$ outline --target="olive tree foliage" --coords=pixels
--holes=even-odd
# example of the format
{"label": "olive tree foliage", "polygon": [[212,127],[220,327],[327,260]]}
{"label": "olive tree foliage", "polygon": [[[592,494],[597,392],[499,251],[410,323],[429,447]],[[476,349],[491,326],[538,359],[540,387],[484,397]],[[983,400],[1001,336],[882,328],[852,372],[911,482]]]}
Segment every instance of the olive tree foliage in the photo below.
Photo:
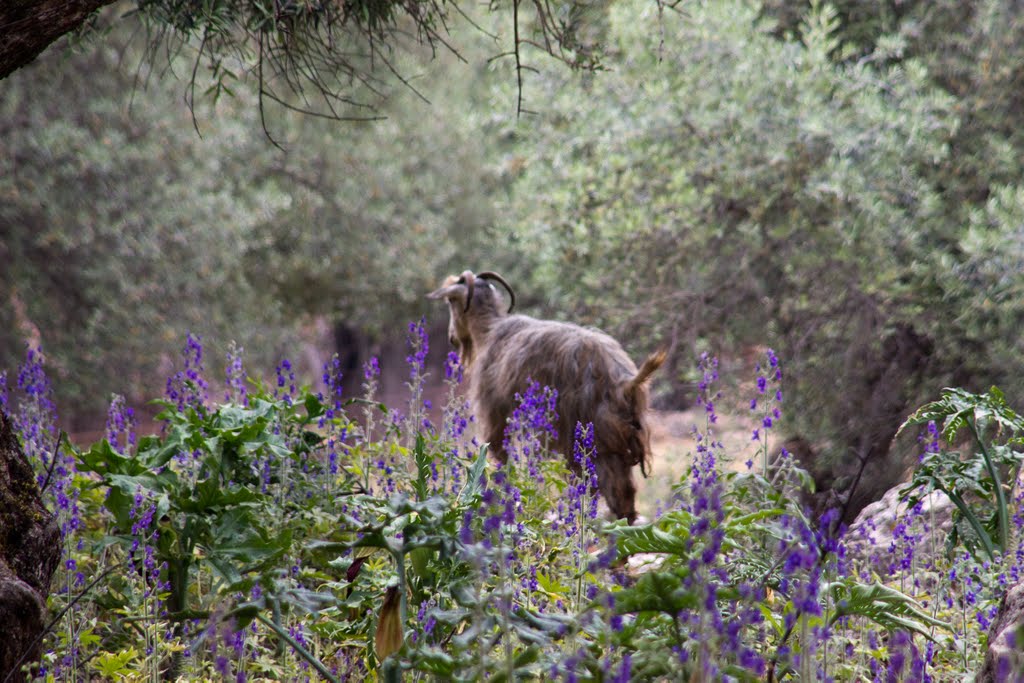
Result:
{"label": "olive tree foliage", "polygon": [[23,356],[26,341],[43,344],[63,405],[99,408],[114,390],[140,398],[141,384],[148,380],[148,399],[155,376],[175,362],[187,331],[214,336],[225,344],[232,338],[269,343],[262,332],[274,329],[282,318],[274,299],[245,277],[244,253],[235,247],[248,242],[255,227],[289,204],[285,190],[260,170],[270,156],[242,107],[236,117],[203,110],[210,118],[206,136],[199,139],[175,89],[157,84],[143,92],[135,88],[136,71],[124,63],[112,40],[72,56],[50,53],[3,81],[0,118],[4,151],[0,156],[0,293],[0,315],[5,317],[0,366],[13,371]]}
{"label": "olive tree foliage", "polygon": [[[484,164],[486,139],[469,116],[450,126],[445,103],[463,107],[470,77],[449,79],[422,69],[420,83],[444,96],[432,107],[404,88],[376,106],[392,118],[369,125],[336,123],[289,112],[275,119],[283,151],[268,143],[260,125],[258,93],[240,87],[232,98],[197,103],[201,138],[193,128],[190,113],[181,103],[181,81],[137,71],[142,43],[132,41],[123,27],[69,55],[51,51],[0,84],[0,263],[0,371],[17,369],[27,341],[43,345],[65,415],[96,413],[116,390],[138,402],[151,397],[178,358],[187,332],[203,335],[209,376],[222,377],[225,348],[232,339],[244,347],[253,371],[268,372],[285,355],[296,361],[303,351],[296,345],[313,316],[343,319],[369,330],[398,329],[424,311],[422,296],[451,265],[477,262],[481,228],[492,220],[487,195],[506,182]],[[470,69],[451,59],[453,68]]]}
{"label": "olive tree foliage", "polygon": [[[267,112],[271,109],[294,111],[338,121],[374,120],[382,117],[378,98],[398,84],[413,89],[416,72],[399,63],[407,50],[417,50],[424,60],[442,53],[462,58],[462,48],[453,37],[458,27],[479,25],[478,7],[434,0],[344,0],[340,2],[306,2],[302,0],[215,0],[211,2],[182,2],[178,0],[11,0],[0,7],[0,80],[22,67],[62,36],[89,32],[101,12],[110,9],[144,30],[149,63],[157,67],[181,61],[188,77],[187,99],[193,108],[198,94],[233,94],[240,80],[249,83],[256,94],[254,102],[265,132],[273,139]],[[594,4],[568,0],[511,0],[490,3],[487,11],[504,19],[514,28],[491,55],[513,59],[520,96],[516,111],[523,110],[522,78],[526,69],[525,52],[538,51],[573,68],[597,69],[601,54],[584,29]]]}
{"label": "olive tree foliage", "polygon": [[773,346],[788,359],[788,425],[825,444],[834,461],[883,460],[901,420],[914,404],[948,381],[972,385],[996,381],[1017,391],[1022,374],[1020,328],[1021,191],[1009,183],[967,209],[949,210],[964,197],[952,181],[960,163],[952,151],[965,124],[958,96],[936,85],[925,60],[901,56],[899,37],[881,39],[861,57],[841,40],[842,18],[828,5],[815,5],[785,38],[758,3],[738,1],[687,5],[685,14],[664,11],[655,31],[644,18],[658,9],[626,1],[611,8],[606,72],[598,78],[549,77],[545,96],[552,104],[524,134],[528,150],[504,231],[526,253],[536,285],[554,301],[579,300],[578,314],[649,343],[669,342],[683,359],[705,345],[736,352],[760,343]]}
{"label": "olive tree foliage", "polygon": [[438,97],[431,105],[406,92],[390,103],[389,118],[342,133],[321,121],[303,121],[289,147],[303,152],[279,156],[275,163],[275,174],[288,185],[292,202],[273,220],[256,228],[249,258],[253,276],[263,279],[292,310],[333,316],[373,335],[402,334],[403,323],[424,315],[424,297],[445,273],[487,261],[490,250],[485,228],[495,221],[492,197],[509,183],[490,159],[494,142],[481,132],[486,116],[468,110],[473,71],[455,63],[446,66],[466,75],[462,79],[430,85]]}
{"label": "olive tree foliage", "polygon": [[[963,217],[997,191],[993,188],[1018,182],[1021,168],[1020,150],[1024,145],[1024,89],[1024,16],[1015,0],[914,0],[897,3],[869,3],[841,0],[833,3],[838,21],[836,36],[848,49],[832,55],[835,60],[867,58],[881,46],[889,46],[883,54],[890,65],[913,59],[925,65],[931,83],[956,98],[961,123],[952,139],[949,161],[935,169],[949,207]],[[778,33],[793,33],[808,3],[798,0],[768,0],[763,8],[766,15],[778,19]]]}

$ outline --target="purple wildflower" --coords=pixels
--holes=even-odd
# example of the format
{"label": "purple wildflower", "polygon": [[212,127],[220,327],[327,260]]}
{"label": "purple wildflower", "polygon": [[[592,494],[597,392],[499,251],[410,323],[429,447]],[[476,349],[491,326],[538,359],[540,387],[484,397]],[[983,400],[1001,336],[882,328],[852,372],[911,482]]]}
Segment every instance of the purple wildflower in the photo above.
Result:
{"label": "purple wildflower", "polygon": [[168,378],[165,392],[168,400],[175,404],[180,413],[189,407],[199,412],[205,411],[205,404],[208,398],[208,384],[203,376],[202,351],[201,338],[189,333],[182,354],[185,368]]}
{"label": "purple wildflower", "polygon": [[319,396],[322,402],[326,403],[326,409],[319,421],[319,425],[322,429],[328,421],[332,420],[342,412],[343,406],[343,377],[341,361],[336,352],[330,359],[324,363],[322,374],[322,381],[326,391],[326,397],[322,392]]}
{"label": "purple wildflower", "polygon": [[410,367],[410,378],[414,384],[420,382],[425,372],[425,361],[429,348],[429,342],[425,327],[425,318],[421,318],[417,323],[409,323],[407,340],[410,348],[410,354],[405,358]]}
{"label": "purple wildflower", "polygon": [[[29,462],[38,463],[43,473],[52,468],[50,462],[56,438],[57,413],[50,381],[44,369],[45,358],[41,350],[28,347],[25,360],[19,368],[16,384],[22,396],[13,419],[15,429],[20,433],[25,454]],[[39,474],[40,487],[45,479],[45,474]]]}
{"label": "purple wildflower", "polygon": [[710,387],[719,379],[718,368],[718,359],[705,352],[701,355],[698,368],[702,373],[702,378],[698,384],[697,399],[698,404],[704,407],[708,423],[713,424],[717,423],[717,416],[714,405],[719,396],[718,392],[711,394]]}
{"label": "purple wildflower", "polygon": [[364,363],[364,379],[367,381],[374,381],[378,379],[380,375],[380,370],[378,358],[374,356]]}
{"label": "purple wildflower", "polygon": [[528,379],[526,392],[515,394],[516,407],[509,419],[505,429],[503,446],[511,461],[516,463],[524,462],[530,477],[541,483],[545,480],[539,466],[550,441],[557,439],[556,425],[558,418],[556,407],[558,392],[552,387],[545,387],[532,379]]}
{"label": "purple wildflower", "polygon": [[455,351],[450,351],[446,357],[445,368],[445,377],[450,380],[454,380],[456,384],[461,383],[463,379],[463,368],[458,355]]}
{"label": "purple wildflower", "polygon": [[227,390],[225,394],[225,402],[233,401],[246,407],[249,403],[246,385],[247,381],[247,375],[244,368],[242,358],[245,350],[232,341],[227,352],[227,363],[225,373]]}
{"label": "purple wildflower", "polygon": [[106,428],[106,437],[112,448],[117,452],[123,455],[129,454],[133,450],[137,440],[136,429],[137,425],[134,410],[126,405],[125,397],[116,393],[112,398],[108,413]]}
{"label": "purple wildflower", "polygon": [[930,456],[939,453],[940,449],[940,435],[937,425],[934,420],[928,422],[925,430],[918,437],[919,442],[924,442],[924,447],[923,451],[919,457],[919,462],[923,462]]}
{"label": "purple wildflower", "polygon": [[598,479],[594,446],[594,431],[593,424],[589,423],[585,426],[578,422],[575,429],[575,435],[573,453],[575,462],[580,471],[579,477],[573,476],[569,489],[569,497],[572,505],[575,505],[581,519],[585,516],[595,520],[597,516]]}
{"label": "purple wildflower", "polygon": [[21,436],[22,446],[29,463],[38,464],[37,482],[42,489],[45,483],[44,495],[53,501],[58,515],[62,537],[65,541],[65,553],[71,553],[71,537],[82,525],[78,503],[79,490],[74,483],[76,469],[74,455],[67,449],[56,453],[57,413],[51,383],[44,369],[45,357],[40,349],[27,348],[27,350],[25,362],[18,368],[17,387],[21,395],[18,404],[18,409],[13,418],[14,426]]}
{"label": "purple wildflower", "polygon": [[276,387],[273,396],[282,400],[289,406],[293,403],[297,390],[295,375],[291,362],[285,357],[276,367]]}
{"label": "purple wildflower", "polygon": [[758,451],[762,453],[762,475],[768,477],[768,439],[769,433],[781,418],[782,414],[779,406],[782,401],[782,395],[781,388],[776,387],[774,392],[770,391],[771,387],[781,381],[782,374],[778,358],[771,348],[766,350],[767,367],[763,367],[760,362],[755,366],[757,393],[764,398],[759,400],[755,398],[750,400],[750,411],[757,411],[760,407],[760,426],[752,430],[751,440],[759,444]]}

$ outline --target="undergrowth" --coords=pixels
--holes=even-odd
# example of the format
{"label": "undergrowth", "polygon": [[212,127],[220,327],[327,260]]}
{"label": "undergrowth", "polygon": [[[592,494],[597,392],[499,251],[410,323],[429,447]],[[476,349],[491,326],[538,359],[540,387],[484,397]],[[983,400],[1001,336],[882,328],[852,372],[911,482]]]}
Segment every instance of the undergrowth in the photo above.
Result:
{"label": "undergrowth", "polygon": [[[52,621],[42,663],[25,663],[37,680],[530,680],[601,681],[658,680],[958,680],[979,667],[997,600],[1024,567],[1018,444],[1022,423],[996,391],[981,396],[951,391],[907,420],[924,429],[921,466],[904,493],[905,504],[892,529],[844,529],[836,509],[812,520],[799,501],[809,479],[786,454],[772,462],[765,437],[782,419],[782,366],[770,351],[758,368],[750,407],[758,422],[750,453],[727,453],[716,436],[717,362],[704,356],[698,366],[703,423],[695,426],[698,449],[657,518],[635,526],[608,519],[598,506],[592,425],[577,425],[572,468],[549,450],[558,395],[536,383],[521,395],[505,436],[508,464],[497,467],[473,436],[471,409],[459,389],[463,374],[453,353],[446,366],[448,393],[441,424],[432,424],[422,396],[426,339],[421,325],[412,325],[409,352],[411,402],[402,413],[375,400],[380,370],[375,358],[364,367],[364,396],[343,397],[337,359],[325,366],[320,391],[298,386],[290,362],[283,359],[267,384],[247,377],[241,349],[231,348],[222,383],[207,378],[200,339],[189,335],[179,371],[167,381],[157,436],[137,436],[135,415],[120,396],[112,399],[106,438],[85,448],[58,440],[56,411],[40,351],[31,349],[15,379],[0,375],[0,404],[14,415],[23,445],[61,525],[64,557],[50,597]],[[964,453],[941,448],[966,429],[975,449]],[[954,501],[954,515],[942,514],[936,489]],[[223,402],[209,397],[213,384],[226,386]],[[1007,659],[1002,672],[1020,671],[1024,662]],[[729,471],[728,461],[746,462],[746,472]]]}

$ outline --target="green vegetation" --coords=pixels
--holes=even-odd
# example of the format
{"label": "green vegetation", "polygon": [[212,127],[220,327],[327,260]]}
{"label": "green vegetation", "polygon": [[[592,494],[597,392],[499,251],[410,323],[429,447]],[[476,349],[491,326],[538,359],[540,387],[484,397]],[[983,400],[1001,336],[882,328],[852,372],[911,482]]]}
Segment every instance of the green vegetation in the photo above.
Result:
{"label": "green vegetation", "polygon": [[[975,395],[959,389],[945,389],[941,399],[924,406],[907,419],[906,425],[928,425],[933,437],[932,446],[914,473],[911,488],[919,490],[918,499],[935,490],[943,491],[957,506],[957,521],[968,528],[967,534],[955,525],[949,538],[949,548],[955,547],[966,534],[965,544],[976,552],[983,550],[992,561],[1010,549],[1011,538],[1010,507],[1008,502],[1012,497],[1024,455],[1014,448],[1023,444],[1024,420],[1009,407],[1002,392],[993,386],[985,395]],[[944,452],[938,450],[939,424],[942,437],[948,444],[956,443],[961,431],[965,432],[975,452],[964,454],[958,451]]]}
{"label": "green vegetation", "polygon": [[112,38],[80,55],[47,54],[35,67],[3,81],[0,228],[1,289],[0,324],[15,333],[0,336],[0,360],[13,368],[27,341],[41,345],[62,380],[55,386],[62,403],[93,422],[103,409],[112,376],[123,378],[117,389],[139,404],[175,357],[177,340],[189,329],[217,341],[207,350],[223,358],[231,338],[251,350],[251,357],[271,366],[302,334],[312,315],[326,315],[377,335],[423,313],[423,295],[453,264],[481,260],[482,229],[494,219],[488,198],[506,183],[488,167],[479,134],[454,126],[407,90],[390,102],[424,118],[417,127],[405,127],[399,118],[347,129],[316,119],[284,114],[275,121],[287,131],[288,153],[277,150],[263,137],[251,94],[240,88],[237,97],[196,104],[200,138],[180,100],[184,85],[151,72],[135,73],[141,47],[118,31],[124,49]]}
{"label": "green vegetation", "polygon": [[[545,449],[553,418],[543,388],[523,394],[506,432],[509,463],[495,467],[467,430],[467,405],[458,392],[461,370],[454,352],[448,359],[443,423],[424,420],[422,398],[414,398],[406,417],[375,399],[378,374],[368,363],[362,399],[342,399],[337,359],[326,366],[327,390],[318,394],[290,385],[284,372],[269,386],[248,381],[239,355],[229,361],[230,397],[223,403],[209,401],[200,343],[190,336],[181,369],[168,382],[161,435],[136,439],[133,412],[119,396],[111,404],[106,438],[85,449],[54,450],[52,394],[39,356],[28,355],[6,400],[61,523],[65,552],[51,604],[55,615],[38,680],[192,680],[214,677],[242,680],[528,680],[602,681],[657,680],[960,680],[979,667],[988,624],[1007,576],[1020,576],[1022,552],[1019,469],[995,465],[1008,485],[1003,500],[1013,523],[1000,550],[982,560],[963,550],[979,547],[963,533],[942,544],[941,519],[914,503],[904,509],[888,543],[878,545],[869,527],[846,534],[836,509],[813,521],[799,505],[802,474],[789,457],[761,471],[725,472],[726,463],[749,454],[725,452],[716,437],[717,361],[705,355],[698,366],[705,417],[693,462],[654,519],[635,526],[605,521],[599,513],[592,427],[578,425],[574,452],[581,474],[568,472],[562,457]],[[955,399],[959,416],[948,415],[947,404],[926,406],[918,417],[947,414],[946,425],[984,425],[994,415],[1020,423],[995,395],[960,394]],[[767,400],[782,384],[781,363],[770,351],[753,389],[756,401]],[[424,382],[425,336],[414,326],[409,357],[413,397]],[[925,458],[955,460],[929,441]],[[980,449],[999,453],[1002,445],[982,436]],[[922,499],[929,491],[915,486],[909,495]]]}

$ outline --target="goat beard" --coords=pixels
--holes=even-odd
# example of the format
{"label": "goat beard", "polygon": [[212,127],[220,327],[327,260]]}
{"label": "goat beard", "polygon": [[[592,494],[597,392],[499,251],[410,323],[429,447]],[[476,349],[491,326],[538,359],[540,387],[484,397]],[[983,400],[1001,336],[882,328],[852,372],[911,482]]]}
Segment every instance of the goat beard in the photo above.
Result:
{"label": "goat beard", "polygon": [[645,452],[633,465],[639,465],[642,474],[645,479],[649,476],[652,464],[651,459],[651,455],[649,452]]}

